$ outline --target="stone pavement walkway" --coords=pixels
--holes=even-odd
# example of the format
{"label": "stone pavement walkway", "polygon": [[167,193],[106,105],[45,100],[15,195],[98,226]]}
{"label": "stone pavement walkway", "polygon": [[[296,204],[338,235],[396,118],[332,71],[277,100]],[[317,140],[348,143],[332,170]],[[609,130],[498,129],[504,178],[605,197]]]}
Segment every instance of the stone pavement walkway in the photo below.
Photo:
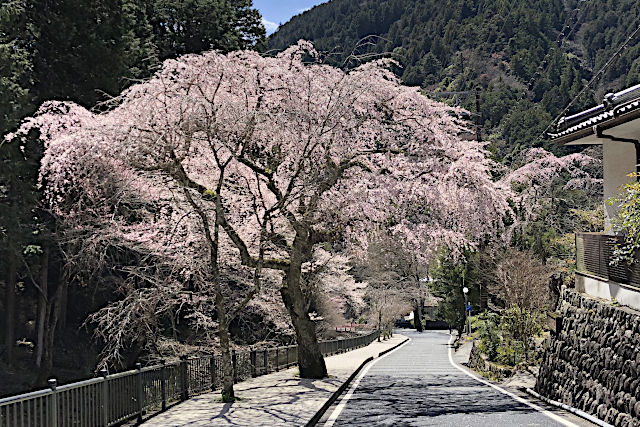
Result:
{"label": "stone pavement walkway", "polygon": [[235,391],[240,400],[232,404],[220,402],[220,393],[209,393],[193,397],[152,418],[142,425],[151,426],[248,426],[305,425],[339,387],[357,368],[368,357],[376,357],[379,353],[400,343],[406,338],[402,335],[396,333],[393,338],[380,343],[375,342],[365,347],[337,355],[326,357],[326,361],[329,377],[321,380],[302,379],[297,376],[298,368],[292,368],[271,374],[250,379],[235,385]]}

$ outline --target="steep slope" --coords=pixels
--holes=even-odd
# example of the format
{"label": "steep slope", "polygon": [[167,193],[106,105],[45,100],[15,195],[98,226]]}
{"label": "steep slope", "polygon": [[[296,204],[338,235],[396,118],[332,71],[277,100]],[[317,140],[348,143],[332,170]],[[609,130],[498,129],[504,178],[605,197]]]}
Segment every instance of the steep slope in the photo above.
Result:
{"label": "steep slope", "polygon": [[[599,69],[617,48],[639,24],[640,4],[634,0],[444,0],[333,0],[295,17],[269,39],[270,48],[281,49],[301,38],[314,41],[318,49],[327,53],[327,61],[336,64],[354,65],[357,61],[349,57],[352,53],[373,57],[380,55],[392,56],[402,65],[396,71],[406,84],[420,86],[428,92],[468,91],[481,86],[481,119],[486,136],[493,141],[492,147],[499,157],[509,161],[525,147],[547,145],[541,134],[552,120],[580,90],[595,70]],[[591,91],[587,93],[574,105],[573,110],[580,109],[595,102],[608,90],[632,84],[640,80],[640,44],[636,39]],[[474,96],[462,94],[446,98],[449,102],[457,103],[473,111],[475,107]],[[362,44],[354,51],[360,40],[369,35],[374,43]]]}

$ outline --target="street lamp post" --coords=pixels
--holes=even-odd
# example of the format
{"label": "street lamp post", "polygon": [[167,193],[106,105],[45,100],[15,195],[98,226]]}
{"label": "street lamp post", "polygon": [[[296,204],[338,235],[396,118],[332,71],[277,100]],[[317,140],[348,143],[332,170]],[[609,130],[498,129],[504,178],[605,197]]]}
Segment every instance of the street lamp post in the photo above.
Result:
{"label": "street lamp post", "polygon": [[[467,332],[470,336],[471,332],[471,328],[470,311],[468,308],[467,295],[469,291],[468,287],[463,286],[463,291],[465,304],[465,315],[467,322]],[[463,279],[463,284],[464,286],[464,277]]]}

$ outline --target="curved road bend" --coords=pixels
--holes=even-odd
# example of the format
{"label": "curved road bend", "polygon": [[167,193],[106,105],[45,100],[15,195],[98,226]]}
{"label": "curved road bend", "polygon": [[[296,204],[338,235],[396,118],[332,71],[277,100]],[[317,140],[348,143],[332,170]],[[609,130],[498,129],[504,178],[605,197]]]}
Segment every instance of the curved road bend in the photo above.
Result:
{"label": "curved road bend", "polygon": [[449,334],[437,331],[428,331],[420,333],[402,331],[412,339],[396,350],[366,366],[335,406],[329,409],[328,413],[319,425],[330,426],[456,426],[548,426],[575,425],[556,416],[549,416],[475,379],[452,365],[449,354]]}

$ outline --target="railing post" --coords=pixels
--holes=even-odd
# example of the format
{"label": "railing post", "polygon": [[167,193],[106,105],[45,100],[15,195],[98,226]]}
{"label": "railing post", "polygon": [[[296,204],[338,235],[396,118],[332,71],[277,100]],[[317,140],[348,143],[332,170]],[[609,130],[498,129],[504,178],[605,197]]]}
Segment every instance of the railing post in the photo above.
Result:
{"label": "railing post", "polygon": [[268,366],[268,350],[265,348],[263,351],[263,359],[264,373],[265,375],[269,373]]}
{"label": "railing post", "polygon": [[166,363],[164,359],[160,360],[161,366],[160,378],[161,384],[161,411],[165,411],[167,406],[166,391]]}
{"label": "railing post", "polygon": [[102,422],[105,427],[109,425],[109,415],[108,417],[109,409],[109,398],[108,393],[109,389],[108,384],[108,378],[107,380],[108,373],[107,369],[102,368],[100,371],[101,376],[103,377],[102,390]]}
{"label": "railing post", "polygon": [[51,403],[51,407],[49,411],[49,426],[53,427],[57,427],[58,423],[58,417],[57,413],[58,408],[57,395],[57,379],[49,379],[48,384],[52,391],[50,402]]}
{"label": "railing post", "polygon": [[287,368],[289,364],[289,350],[290,346],[286,346],[286,359],[285,368]]}
{"label": "railing post", "polygon": [[237,359],[237,355],[235,350],[233,350],[232,354],[232,358],[233,378],[233,382],[236,383],[238,382],[238,378]]}
{"label": "railing post", "polygon": [[216,387],[215,388],[216,380],[215,357],[215,356],[211,354],[210,359],[210,369],[211,387],[211,391],[215,391]]}
{"label": "railing post", "polygon": [[275,352],[276,350],[276,371],[279,371],[279,347],[276,347]]}
{"label": "railing post", "polygon": [[141,363],[136,363],[136,368],[137,372],[136,377],[136,396],[138,413],[137,418],[139,424],[142,423],[143,413],[143,388],[142,367]]}
{"label": "railing post", "polygon": [[184,356],[180,356],[180,362],[179,366],[181,387],[181,400],[185,401],[189,398],[189,394],[188,389],[189,389],[188,366],[188,359],[186,355],[182,355]]}
{"label": "railing post", "polygon": [[256,367],[257,359],[256,351],[251,349],[250,354],[251,374],[252,378],[255,378],[257,375]]}

